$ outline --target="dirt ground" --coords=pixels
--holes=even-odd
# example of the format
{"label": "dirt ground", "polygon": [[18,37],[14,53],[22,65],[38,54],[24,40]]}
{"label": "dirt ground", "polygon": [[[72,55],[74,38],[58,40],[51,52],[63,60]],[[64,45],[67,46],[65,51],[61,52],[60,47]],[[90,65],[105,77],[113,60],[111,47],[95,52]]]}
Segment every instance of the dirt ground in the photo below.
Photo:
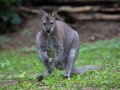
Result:
{"label": "dirt ground", "polygon": [[[78,21],[73,24],[68,24],[79,33],[80,37],[80,39],[81,43],[97,41],[98,40],[103,40],[107,39],[116,38],[120,37],[120,22],[116,21]],[[36,17],[28,20],[24,26],[25,27],[20,28],[18,31],[11,34],[7,34],[7,37],[11,38],[10,39],[8,43],[6,45],[6,49],[14,49],[21,48],[26,46],[30,46],[28,47],[35,45],[36,37],[36,35],[39,31],[41,26],[40,23],[40,19],[37,15]]]}

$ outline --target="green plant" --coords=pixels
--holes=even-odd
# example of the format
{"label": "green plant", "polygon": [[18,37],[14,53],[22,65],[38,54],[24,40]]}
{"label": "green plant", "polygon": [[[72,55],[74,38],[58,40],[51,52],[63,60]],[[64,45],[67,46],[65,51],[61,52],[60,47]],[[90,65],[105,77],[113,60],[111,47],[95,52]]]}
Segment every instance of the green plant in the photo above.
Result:
{"label": "green plant", "polygon": [[36,52],[37,51],[36,46],[34,46],[28,47],[26,46],[22,48],[22,51],[25,52]]}
{"label": "green plant", "polygon": [[32,34],[28,29],[24,29],[24,30],[20,32],[21,36],[23,36],[28,35],[28,36]]}
{"label": "green plant", "polygon": [[5,35],[1,35],[3,36],[0,36],[0,46],[1,48],[5,48],[6,43],[9,41],[9,37],[8,39]]}
{"label": "green plant", "polygon": [[18,14],[19,13],[17,13],[11,8],[14,6],[20,6],[21,4],[21,0],[0,0],[0,4],[1,2],[0,7],[0,28],[3,29],[7,26],[8,28],[8,25],[13,24],[18,24],[16,25],[20,24],[21,20],[21,19]]}
{"label": "green plant", "polygon": [[9,20],[10,20],[12,24],[19,24],[20,22],[20,18],[16,12],[9,8],[14,5],[14,6],[19,5],[20,5],[21,0],[0,0],[1,5],[0,9],[1,7],[0,12],[0,19],[1,17],[3,21],[6,22]]}

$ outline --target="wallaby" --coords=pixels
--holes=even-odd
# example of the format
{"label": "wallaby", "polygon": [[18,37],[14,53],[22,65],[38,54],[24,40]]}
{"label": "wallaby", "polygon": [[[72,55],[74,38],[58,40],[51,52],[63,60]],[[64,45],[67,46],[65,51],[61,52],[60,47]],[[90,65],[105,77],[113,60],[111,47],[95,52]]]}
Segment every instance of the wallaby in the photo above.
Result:
{"label": "wallaby", "polygon": [[[53,68],[55,68],[59,70],[66,70],[64,76],[64,78],[69,78],[71,74],[81,74],[85,72],[85,71],[89,69],[92,70],[97,69],[100,67],[96,65],[93,65],[86,66],[79,68],[75,68],[74,64],[76,60],[76,56],[77,57],[80,45],[80,42],[78,33],[70,27],[65,23],[61,21],[56,20],[55,18],[57,14],[57,10],[53,11],[51,14],[47,14],[43,9],[40,9],[40,13],[42,24],[41,22],[41,29],[38,33],[36,39],[36,43],[39,57],[46,70],[45,74],[38,77],[37,80],[40,81],[44,78],[42,77],[48,76],[53,70]],[[52,58],[52,60],[49,59]]]}

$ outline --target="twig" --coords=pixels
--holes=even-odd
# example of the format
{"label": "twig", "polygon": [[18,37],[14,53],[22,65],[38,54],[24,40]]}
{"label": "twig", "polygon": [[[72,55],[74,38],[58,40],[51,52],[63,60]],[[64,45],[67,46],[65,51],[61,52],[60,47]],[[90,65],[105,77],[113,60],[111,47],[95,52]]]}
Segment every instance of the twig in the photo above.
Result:
{"label": "twig", "polygon": [[105,14],[96,13],[92,14],[82,14],[72,15],[74,14],[70,15],[70,16],[74,18],[76,20],[120,20],[120,15],[112,15],[108,14],[110,15]]}

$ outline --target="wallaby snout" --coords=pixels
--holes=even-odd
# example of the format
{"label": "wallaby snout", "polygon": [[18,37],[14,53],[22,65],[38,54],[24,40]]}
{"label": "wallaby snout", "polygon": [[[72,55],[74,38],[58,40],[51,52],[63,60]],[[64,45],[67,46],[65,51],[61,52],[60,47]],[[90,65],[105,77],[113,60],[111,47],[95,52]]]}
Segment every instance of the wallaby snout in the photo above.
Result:
{"label": "wallaby snout", "polygon": [[47,26],[44,25],[44,31],[49,34],[50,33],[53,31],[54,27],[55,26],[51,25],[47,24],[49,25]]}
{"label": "wallaby snout", "polygon": [[49,28],[48,30],[46,30],[47,33],[51,33],[50,32]]}

